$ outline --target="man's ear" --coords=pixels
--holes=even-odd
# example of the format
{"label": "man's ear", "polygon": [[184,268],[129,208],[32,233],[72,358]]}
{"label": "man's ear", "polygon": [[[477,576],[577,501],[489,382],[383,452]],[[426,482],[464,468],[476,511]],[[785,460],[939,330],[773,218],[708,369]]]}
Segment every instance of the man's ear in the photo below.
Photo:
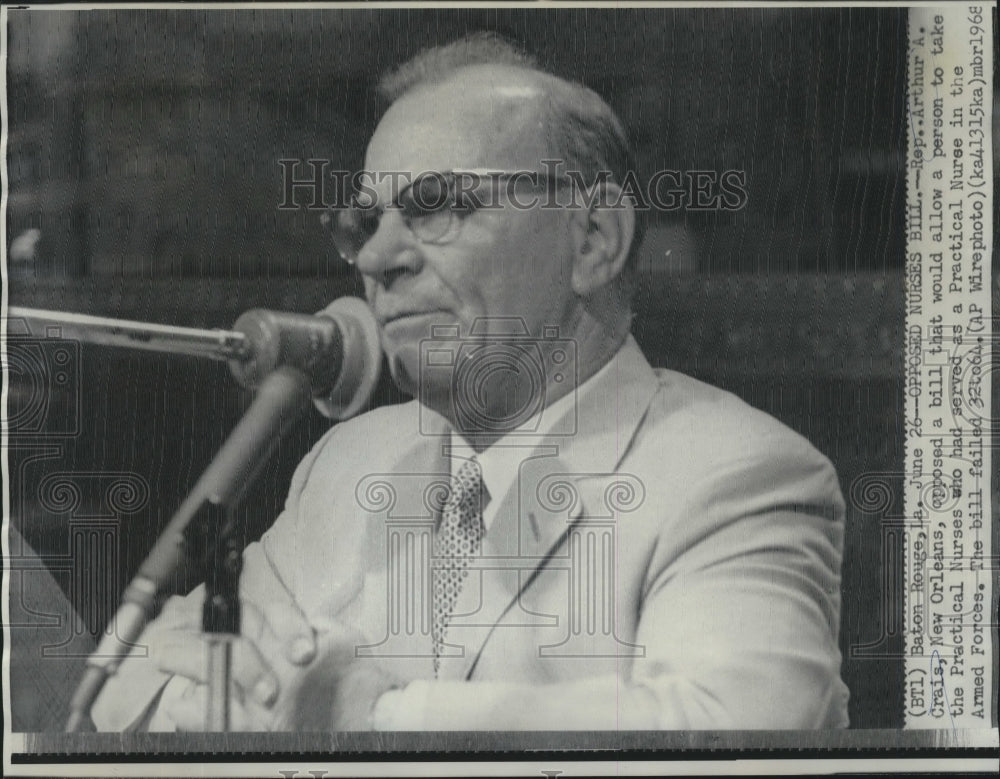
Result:
{"label": "man's ear", "polygon": [[583,204],[572,210],[574,247],[575,251],[573,270],[571,281],[573,290],[579,297],[587,296],[622,275],[635,232],[636,216],[633,203],[615,184],[605,183],[603,192],[590,197],[590,205]]}

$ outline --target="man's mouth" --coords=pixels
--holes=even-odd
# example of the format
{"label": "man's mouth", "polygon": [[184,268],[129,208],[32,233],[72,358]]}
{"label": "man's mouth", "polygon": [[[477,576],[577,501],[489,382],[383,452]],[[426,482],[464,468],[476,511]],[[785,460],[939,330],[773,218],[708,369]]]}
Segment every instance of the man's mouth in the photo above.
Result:
{"label": "man's mouth", "polygon": [[389,315],[378,317],[381,326],[384,328],[394,324],[401,324],[411,320],[423,318],[434,315],[439,315],[444,312],[434,309],[429,310],[424,310],[404,311],[393,313]]}

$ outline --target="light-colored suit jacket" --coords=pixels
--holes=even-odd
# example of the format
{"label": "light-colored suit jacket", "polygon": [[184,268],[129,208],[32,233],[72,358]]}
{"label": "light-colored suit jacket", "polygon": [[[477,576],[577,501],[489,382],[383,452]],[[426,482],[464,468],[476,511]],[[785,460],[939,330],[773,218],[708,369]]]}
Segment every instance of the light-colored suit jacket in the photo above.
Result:
{"label": "light-colored suit jacket", "polygon": [[[675,372],[651,368],[631,338],[610,367],[571,411],[577,418],[540,440],[528,438],[518,477],[503,501],[462,589],[447,636],[450,647],[434,680],[431,626],[431,534],[450,475],[447,428],[415,403],[378,409],[330,431],[298,466],[285,509],[261,540],[247,548],[241,588],[247,598],[265,600],[270,589],[283,586],[315,624],[335,617],[366,637],[355,653],[379,662],[410,684],[402,693],[421,703],[409,709],[400,727],[416,729],[806,729],[846,727],[848,692],[840,677],[838,634],[844,508],[834,468],[805,439],[732,395]],[[101,729],[122,729],[135,721],[168,681],[139,650],[125,662],[94,709]],[[170,727],[158,714],[151,727]]]}

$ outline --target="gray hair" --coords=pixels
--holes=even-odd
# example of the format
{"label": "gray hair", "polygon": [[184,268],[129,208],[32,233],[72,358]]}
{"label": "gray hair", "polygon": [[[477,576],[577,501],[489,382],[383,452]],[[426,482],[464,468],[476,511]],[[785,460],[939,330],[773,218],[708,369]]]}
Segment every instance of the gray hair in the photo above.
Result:
{"label": "gray hair", "polygon": [[[580,172],[586,182],[598,181],[600,173],[608,171],[619,186],[639,186],[639,177],[634,152],[623,124],[603,98],[586,86],[566,80],[540,66],[536,57],[496,33],[482,32],[468,35],[449,43],[426,49],[381,77],[377,87],[380,97],[389,105],[416,87],[443,82],[461,68],[482,64],[503,65],[529,70],[544,75],[548,93],[546,124],[548,140],[557,156],[564,161],[568,170]],[[631,277],[645,230],[644,209],[637,208],[635,232],[626,263],[626,275]]]}

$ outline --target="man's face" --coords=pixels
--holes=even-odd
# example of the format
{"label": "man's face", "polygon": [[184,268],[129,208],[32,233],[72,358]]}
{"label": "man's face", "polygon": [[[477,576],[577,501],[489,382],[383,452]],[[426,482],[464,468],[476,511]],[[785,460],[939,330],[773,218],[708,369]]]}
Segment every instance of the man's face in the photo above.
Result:
{"label": "man's face", "polygon": [[[458,325],[460,338],[468,338],[474,322],[480,320],[477,334],[502,331],[488,323],[499,318],[520,318],[532,336],[541,335],[543,326],[557,326],[560,337],[571,337],[575,307],[569,279],[572,260],[569,218],[563,209],[518,209],[501,194],[496,200],[500,208],[479,209],[457,220],[446,242],[422,243],[408,228],[398,210],[386,210],[377,231],[357,256],[357,266],[365,276],[366,294],[382,329],[384,346],[397,381],[404,390],[416,395],[421,341],[430,338],[432,325]],[[403,187],[387,176],[378,181],[378,174],[405,173],[404,184],[421,172],[477,169],[542,171],[541,160],[547,158],[544,136],[537,118],[543,93],[531,82],[531,76],[510,69],[481,66],[465,70],[446,83],[420,88],[397,101],[383,118],[368,147],[365,169],[377,175],[373,185],[384,205]],[[536,193],[529,187],[517,196],[522,203]]]}

